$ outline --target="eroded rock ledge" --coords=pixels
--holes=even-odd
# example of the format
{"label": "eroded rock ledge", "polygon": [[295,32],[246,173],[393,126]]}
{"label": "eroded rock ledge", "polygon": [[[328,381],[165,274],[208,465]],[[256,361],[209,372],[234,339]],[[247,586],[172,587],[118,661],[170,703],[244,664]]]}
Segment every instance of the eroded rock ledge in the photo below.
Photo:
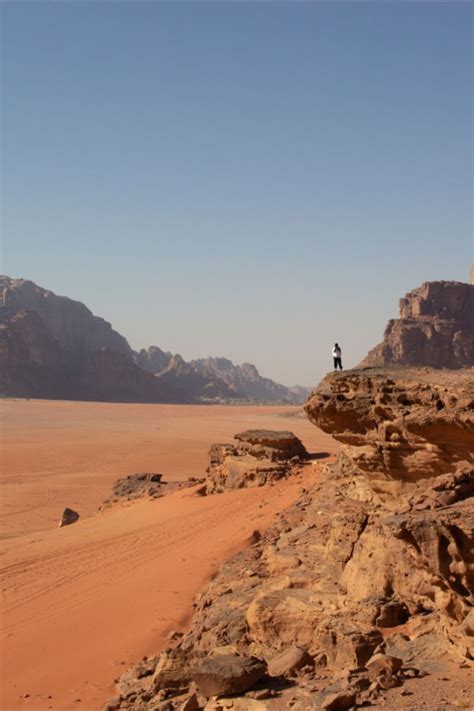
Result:
{"label": "eroded rock ledge", "polygon": [[[306,408],[310,419],[344,444],[339,459],[323,469],[319,483],[303,491],[297,503],[281,515],[278,522],[249,548],[228,561],[198,599],[191,630],[183,636],[176,636],[144,674],[132,670],[119,684],[119,694],[108,709],[161,710],[275,709],[348,709],[363,705],[375,708],[445,710],[458,708],[462,694],[449,699],[439,695],[439,684],[430,681],[454,666],[465,685],[474,657],[474,515],[472,449],[474,392],[471,371],[439,375],[427,370],[409,372],[361,370],[328,376],[309,399]],[[246,443],[266,447],[265,441]]]}
{"label": "eroded rock ledge", "polygon": [[270,484],[289,475],[296,466],[309,456],[302,443],[292,432],[286,431],[260,430],[248,430],[235,435],[235,444],[214,444],[209,451],[210,462],[207,472],[207,477],[206,481],[207,493],[216,493],[229,489]]}
{"label": "eroded rock ledge", "polygon": [[358,497],[380,498],[395,497],[395,503],[399,508],[401,499],[431,485],[433,478],[442,475],[453,475],[453,481],[472,470],[474,459],[474,368],[461,371],[442,372],[425,368],[398,368],[384,369],[366,368],[328,375],[310,396],[305,406],[310,421],[345,445],[341,450],[338,466],[351,475]]}

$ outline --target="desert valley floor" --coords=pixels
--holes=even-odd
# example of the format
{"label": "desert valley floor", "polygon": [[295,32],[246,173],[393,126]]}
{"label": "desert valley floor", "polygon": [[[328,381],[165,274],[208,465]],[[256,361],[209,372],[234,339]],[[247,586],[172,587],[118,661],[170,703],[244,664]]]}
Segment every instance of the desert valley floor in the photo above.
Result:
{"label": "desert valley floor", "polygon": [[[303,418],[288,416],[299,409],[279,406],[200,406],[112,404],[23,400],[2,400],[1,553],[2,606],[1,615],[2,709],[51,710],[79,709],[90,711],[100,708],[113,691],[114,679],[129,665],[162,648],[171,629],[184,629],[192,612],[192,599],[228,555],[245,545],[254,530],[266,528],[278,513],[296,499],[303,485],[318,476],[319,460],[311,461],[302,474],[271,487],[238,490],[206,497],[197,496],[195,488],[180,490],[163,498],[116,505],[104,512],[96,513],[117,478],[140,472],[160,472],[170,481],[203,476],[207,465],[207,453],[211,443],[230,441],[235,433],[250,428],[291,429],[312,453],[336,453],[338,444]],[[59,530],[58,521],[66,505],[81,513],[78,523]]]}

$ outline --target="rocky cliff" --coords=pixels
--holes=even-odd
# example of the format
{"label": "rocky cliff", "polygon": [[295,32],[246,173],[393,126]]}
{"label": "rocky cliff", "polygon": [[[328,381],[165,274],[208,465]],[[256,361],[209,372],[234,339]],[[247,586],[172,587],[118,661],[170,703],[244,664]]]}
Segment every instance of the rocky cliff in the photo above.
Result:
{"label": "rocky cliff", "polygon": [[85,354],[92,353],[104,348],[132,356],[132,351],[126,339],[114,330],[108,322],[92,313],[84,304],[62,296],[58,296],[52,292],[42,288],[30,281],[0,276],[0,306],[2,314],[12,314],[20,311],[33,312],[39,316],[46,332],[57,341],[63,352],[71,359],[80,360]]}
{"label": "rocky cliff", "polygon": [[383,341],[371,351],[361,363],[359,367],[393,365],[423,365],[435,368],[462,368],[474,365],[474,285],[449,281],[425,282],[421,287],[412,291],[400,300],[400,319],[390,320],[385,331]]}
{"label": "rocky cliff", "polygon": [[[374,708],[449,711],[469,702],[469,682],[474,656],[474,370],[459,370],[448,373],[431,369],[360,369],[328,375],[313,393],[305,406],[310,421],[342,442],[340,456],[320,471],[316,483],[302,490],[301,497],[266,534],[254,538],[251,546],[225,564],[197,601],[191,631],[179,637],[157,658],[127,673],[118,684],[118,696],[108,708],[144,709],[204,708],[208,711],[231,708],[259,710],[291,707],[297,711],[351,709],[362,705]],[[226,457],[245,459],[247,452],[223,452],[220,448],[209,467],[210,482],[234,481],[233,472],[225,469]],[[454,678],[450,699],[441,679]],[[300,473],[316,465],[299,457]]]}

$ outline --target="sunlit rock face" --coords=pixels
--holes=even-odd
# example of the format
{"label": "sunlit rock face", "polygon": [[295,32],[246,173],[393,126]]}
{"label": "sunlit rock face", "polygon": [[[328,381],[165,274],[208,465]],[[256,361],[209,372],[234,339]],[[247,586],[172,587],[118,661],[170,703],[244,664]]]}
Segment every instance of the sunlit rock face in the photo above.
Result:
{"label": "sunlit rock face", "polygon": [[474,397],[474,370],[441,371],[416,368],[361,369],[331,374],[324,379],[308,399],[305,408],[309,420],[344,444],[340,456],[340,466],[352,474],[360,490],[375,493],[384,492],[399,496],[405,493],[412,494],[420,482],[440,475],[461,472],[473,465],[474,439],[473,407]]}
{"label": "sunlit rock face", "polygon": [[383,341],[370,351],[358,367],[394,365],[418,365],[439,368],[466,368],[474,365],[474,285],[465,283],[448,281],[427,282],[400,299],[400,318],[389,321],[385,331]]}

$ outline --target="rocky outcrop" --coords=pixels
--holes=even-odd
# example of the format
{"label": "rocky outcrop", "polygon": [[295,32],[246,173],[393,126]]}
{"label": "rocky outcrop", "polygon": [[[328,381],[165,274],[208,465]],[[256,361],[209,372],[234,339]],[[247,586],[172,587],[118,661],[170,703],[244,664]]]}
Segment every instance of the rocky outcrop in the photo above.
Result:
{"label": "rocky outcrop", "polygon": [[139,473],[129,475],[119,479],[113,485],[111,494],[104,502],[101,508],[102,510],[118,502],[129,501],[140,498],[160,498],[165,495],[177,490],[202,484],[204,480],[190,477],[186,480],[169,482],[163,480],[162,474],[156,473]]}
{"label": "rocky outcrop", "polygon": [[270,484],[291,474],[308,455],[306,450],[301,442],[293,433],[286,431],[250,430],[235,435],[236,444],[214,444],[209,451],[210,462],[207,472],[206,487],[208,493],[216,493],[228,489],[232,489]]}
{"label": "rocky outcrop", "polygon": [[474,369],[450,373],[421,369],[360,369],[341,373],[332,373],[325,378],[308,399],[305,408],[308,418],[317,426],[345,445],[340,455],[339,468],[354,475],[354,489],[359,497],[379,498],[392,494],[399,508],[401,496],[414,494],[415,490],[428,491],[435,477],[448,474],[457,475],[472,469],[474,462],[474,424],[473,417],[474,395]]}
{"label": "rocky outcrop", "polygon": [[395,365],[419,365],[437,368],[461,368],[474,366],[474,285],[458,282],[425,282],[421,287],[412,291],[400,300],[400,319],[390,320],[386,328],[382,343],[374,348],[361,363],[359,367]]}
{"label": "rocky outcrop", "polygon": [[[342,442],[340,457],[326,466],[317,483],[302,491],[300,498],[267,533],[254,538],[251,546],[228,561],[197,600],[192,628],[161,656],[162,665],[184,680],[178,693],[192,693],[193,671],[206,660],[218,658],[217,666],[234,665],[226,660],[256,658],[267,667],[267,676],[261,678],[244,694],[250,709],[254,698],[265,699],[263,708],[278,709],[287,704],[298,710],[348,708],[361,704],[390,709],[411,708],[454,709],[449,700],[437,703],[440,674],[454,666],[459,679],[467,681],[474,658],[473,632],[474,578],[474,514],[472,452],[474,390],[471,371],[442,374],[435,370],[353,371],[328,376],[307,401],[306,409],[310,420]],[[271,442],[266,433],[243,433],[237,441],[244,458],[253,446],[264,451]],[[137,711],[158,700],[135,688],[134,698],[121,697],[121,707]],[[196,698],[199,708],[211,709],[215,703],[202,694]],[[178,708],[184,697],[168,698],[169,708]],[[240,707],[233,701],[223,700],[222,708]],[[280,462],[277,445],[272,447],[275,464]]]}
{"label": "rocky outcrop", "polygon": [[193,680],[196,684],[199,691],[204,697],[211,697],[216,695],[241,694],[252,688],[264,675],[266,671],[266,665],[259,660],[254,658],[239,657],[235,655],[219,655],[215,657],[206,657],[197,667],[193,674]]}

